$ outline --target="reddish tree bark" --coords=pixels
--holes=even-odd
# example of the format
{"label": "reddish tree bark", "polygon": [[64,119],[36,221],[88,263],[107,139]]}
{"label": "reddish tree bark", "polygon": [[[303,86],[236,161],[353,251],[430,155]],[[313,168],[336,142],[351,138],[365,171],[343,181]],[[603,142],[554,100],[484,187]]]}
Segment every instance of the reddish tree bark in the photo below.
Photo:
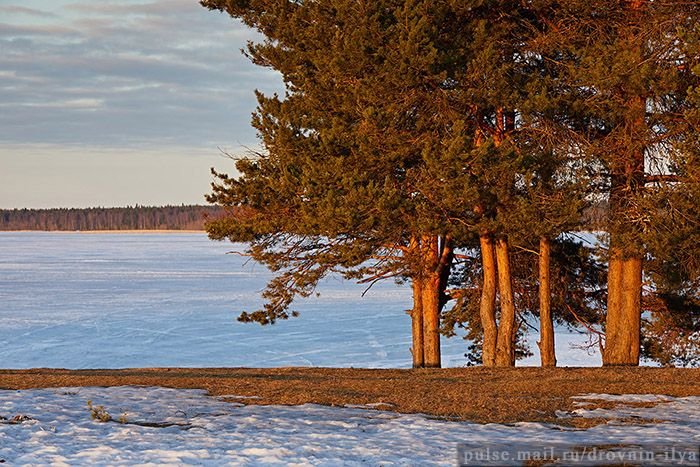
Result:
{"label": "reddish tree bark", "polygon": [[551,307],[551,273],[550,269],[551,247],[551,241],[545,237],[540,238],[539,263],[539,294],[540,316],[540,339],[538,343],[541,357],[541,366],[546,367],[552,367],[556,365],[555,340]]}
{"label": "reddish tree bark", "polygon": [[489,235],[480,235],[481,255],[482,259],[483,279],[480,307],[480,315],[483,332],[482,355],[482,362],[484,366],[491,367],[495,366],[496,362],[496,351],[498,327],[497,328],[496,312],[497,274],[496,270],[495,247],[493,238]]}
{"label": "reddish tree bark", "polygon": [[496,242],[496,255],[498,275],[499,294],[500,304],[500,318],[498,326],[498,332],[496,356],[496,366],[505,367],[515,365],[515,347],[516,329],[514,299],[512,285],[512,278],[509,257],[509,247],[507,238],[499,238]]}

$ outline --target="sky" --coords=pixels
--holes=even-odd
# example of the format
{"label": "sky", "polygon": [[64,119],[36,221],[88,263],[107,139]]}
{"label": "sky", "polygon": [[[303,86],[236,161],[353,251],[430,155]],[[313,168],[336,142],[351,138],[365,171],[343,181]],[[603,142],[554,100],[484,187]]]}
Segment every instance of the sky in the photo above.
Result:
{"label": "sky", "polygon": [[30,208],[184,204],[203,204],[211,182],[210,167],[233,174],[233,163],[221,151],[237,155],[258,146],[256,135],[250,124],[251,114],[256,108],[254,89],[269,93],[282,91],[281,79],[275,72],[252,65],[240,52],[248,40],[260,40],[258,35],[227,15],[202,8],[196,0],[0,0],[0,208]]}

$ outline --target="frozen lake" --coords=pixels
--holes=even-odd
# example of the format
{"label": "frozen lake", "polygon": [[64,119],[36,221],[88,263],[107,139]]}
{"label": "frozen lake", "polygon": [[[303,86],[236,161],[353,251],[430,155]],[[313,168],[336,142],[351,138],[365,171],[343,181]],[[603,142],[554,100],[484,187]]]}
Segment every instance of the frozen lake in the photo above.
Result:
{"label": "frozen lake", "polygon": [[[256,309],[260,304],[259,294],[271,274],[263,267],[225,252],[244,249],[241,245],[209,241],[205,234],[117,234],[0,232],[0,368],[58,367],[62,368],[179,367],[266,367],[291,366],[366,367],[410,367],[410,319],[405,312],[411,305],[410,288],[387,282],[377,285],[362,298],[363,286],[333,278],[326,280],[319,289],[320,296],[297,302],[301,316],[269,326],[236,322],[239,311]],[[600,365],[600,358],[569,347],[571,342],[582,342],[586,337],[561,331],[558,335],[559,362],[564,365]],[[443,339],[443,366],[464,366],[466,343],[461,337]],[[519,364],[538,364],[537,354]]]}

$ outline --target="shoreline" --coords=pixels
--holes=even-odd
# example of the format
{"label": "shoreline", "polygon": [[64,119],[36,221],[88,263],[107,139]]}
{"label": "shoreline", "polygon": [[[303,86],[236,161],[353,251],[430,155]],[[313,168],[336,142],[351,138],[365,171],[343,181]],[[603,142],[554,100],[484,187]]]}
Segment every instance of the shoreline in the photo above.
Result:
{"label": "shoreline", "polygon": [[[677,397],[700,396],[700,369],[632,367],[580,368],[551,368],[529,367],[497,369],[478,367],[435,369],[372,369],[300,367],[288,368],[151,368],[74,370],[56,369],[0,370],[0,389],[12,390],[67,387],[155,386],[182,389],[204,389],[212,396],[237,396],[236,402],[259,405],[301,405],[310,403],[328,406],[343,406],[360,405],[376,407],[399,413],[420,413],[440,418],[481,423],[550,422],[563,423],[559,411],[572,412],[577,408],[574,397],[585,394],[657,394]],[[573,426],[592,422],[573,418]]]}

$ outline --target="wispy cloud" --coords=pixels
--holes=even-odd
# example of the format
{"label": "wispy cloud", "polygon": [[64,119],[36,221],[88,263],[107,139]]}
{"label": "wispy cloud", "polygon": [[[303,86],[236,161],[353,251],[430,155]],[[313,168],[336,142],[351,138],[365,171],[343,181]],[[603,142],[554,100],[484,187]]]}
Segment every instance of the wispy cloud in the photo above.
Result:
{"label": "wispy cloud", "polygon": [[32,16],[36,17],[47,18],[53,18],[57,16],[53,13],[23,6],[17,5],[11,5],[9,6],[0,6],[0,12],[3,16],[14,15]]}
{"label": "wispy cloud", "polygon": [[23,2],[0,7],[4,23],[0,24],[0,144],[38,143],[122,146],[147,145],[154,147],[177,144],[213,148],[218,145],[252,144],[255,133],[249,127],[250,114],[255,105],[252,89],[279,90],[279,78],[268,71],[254,68],[238,51],[255,34],[227,17],[205,10],[194,0],[173,0],[98,2],[69,2],[58,0],[50,2],[51,8],[42,9],[25,7]]}

